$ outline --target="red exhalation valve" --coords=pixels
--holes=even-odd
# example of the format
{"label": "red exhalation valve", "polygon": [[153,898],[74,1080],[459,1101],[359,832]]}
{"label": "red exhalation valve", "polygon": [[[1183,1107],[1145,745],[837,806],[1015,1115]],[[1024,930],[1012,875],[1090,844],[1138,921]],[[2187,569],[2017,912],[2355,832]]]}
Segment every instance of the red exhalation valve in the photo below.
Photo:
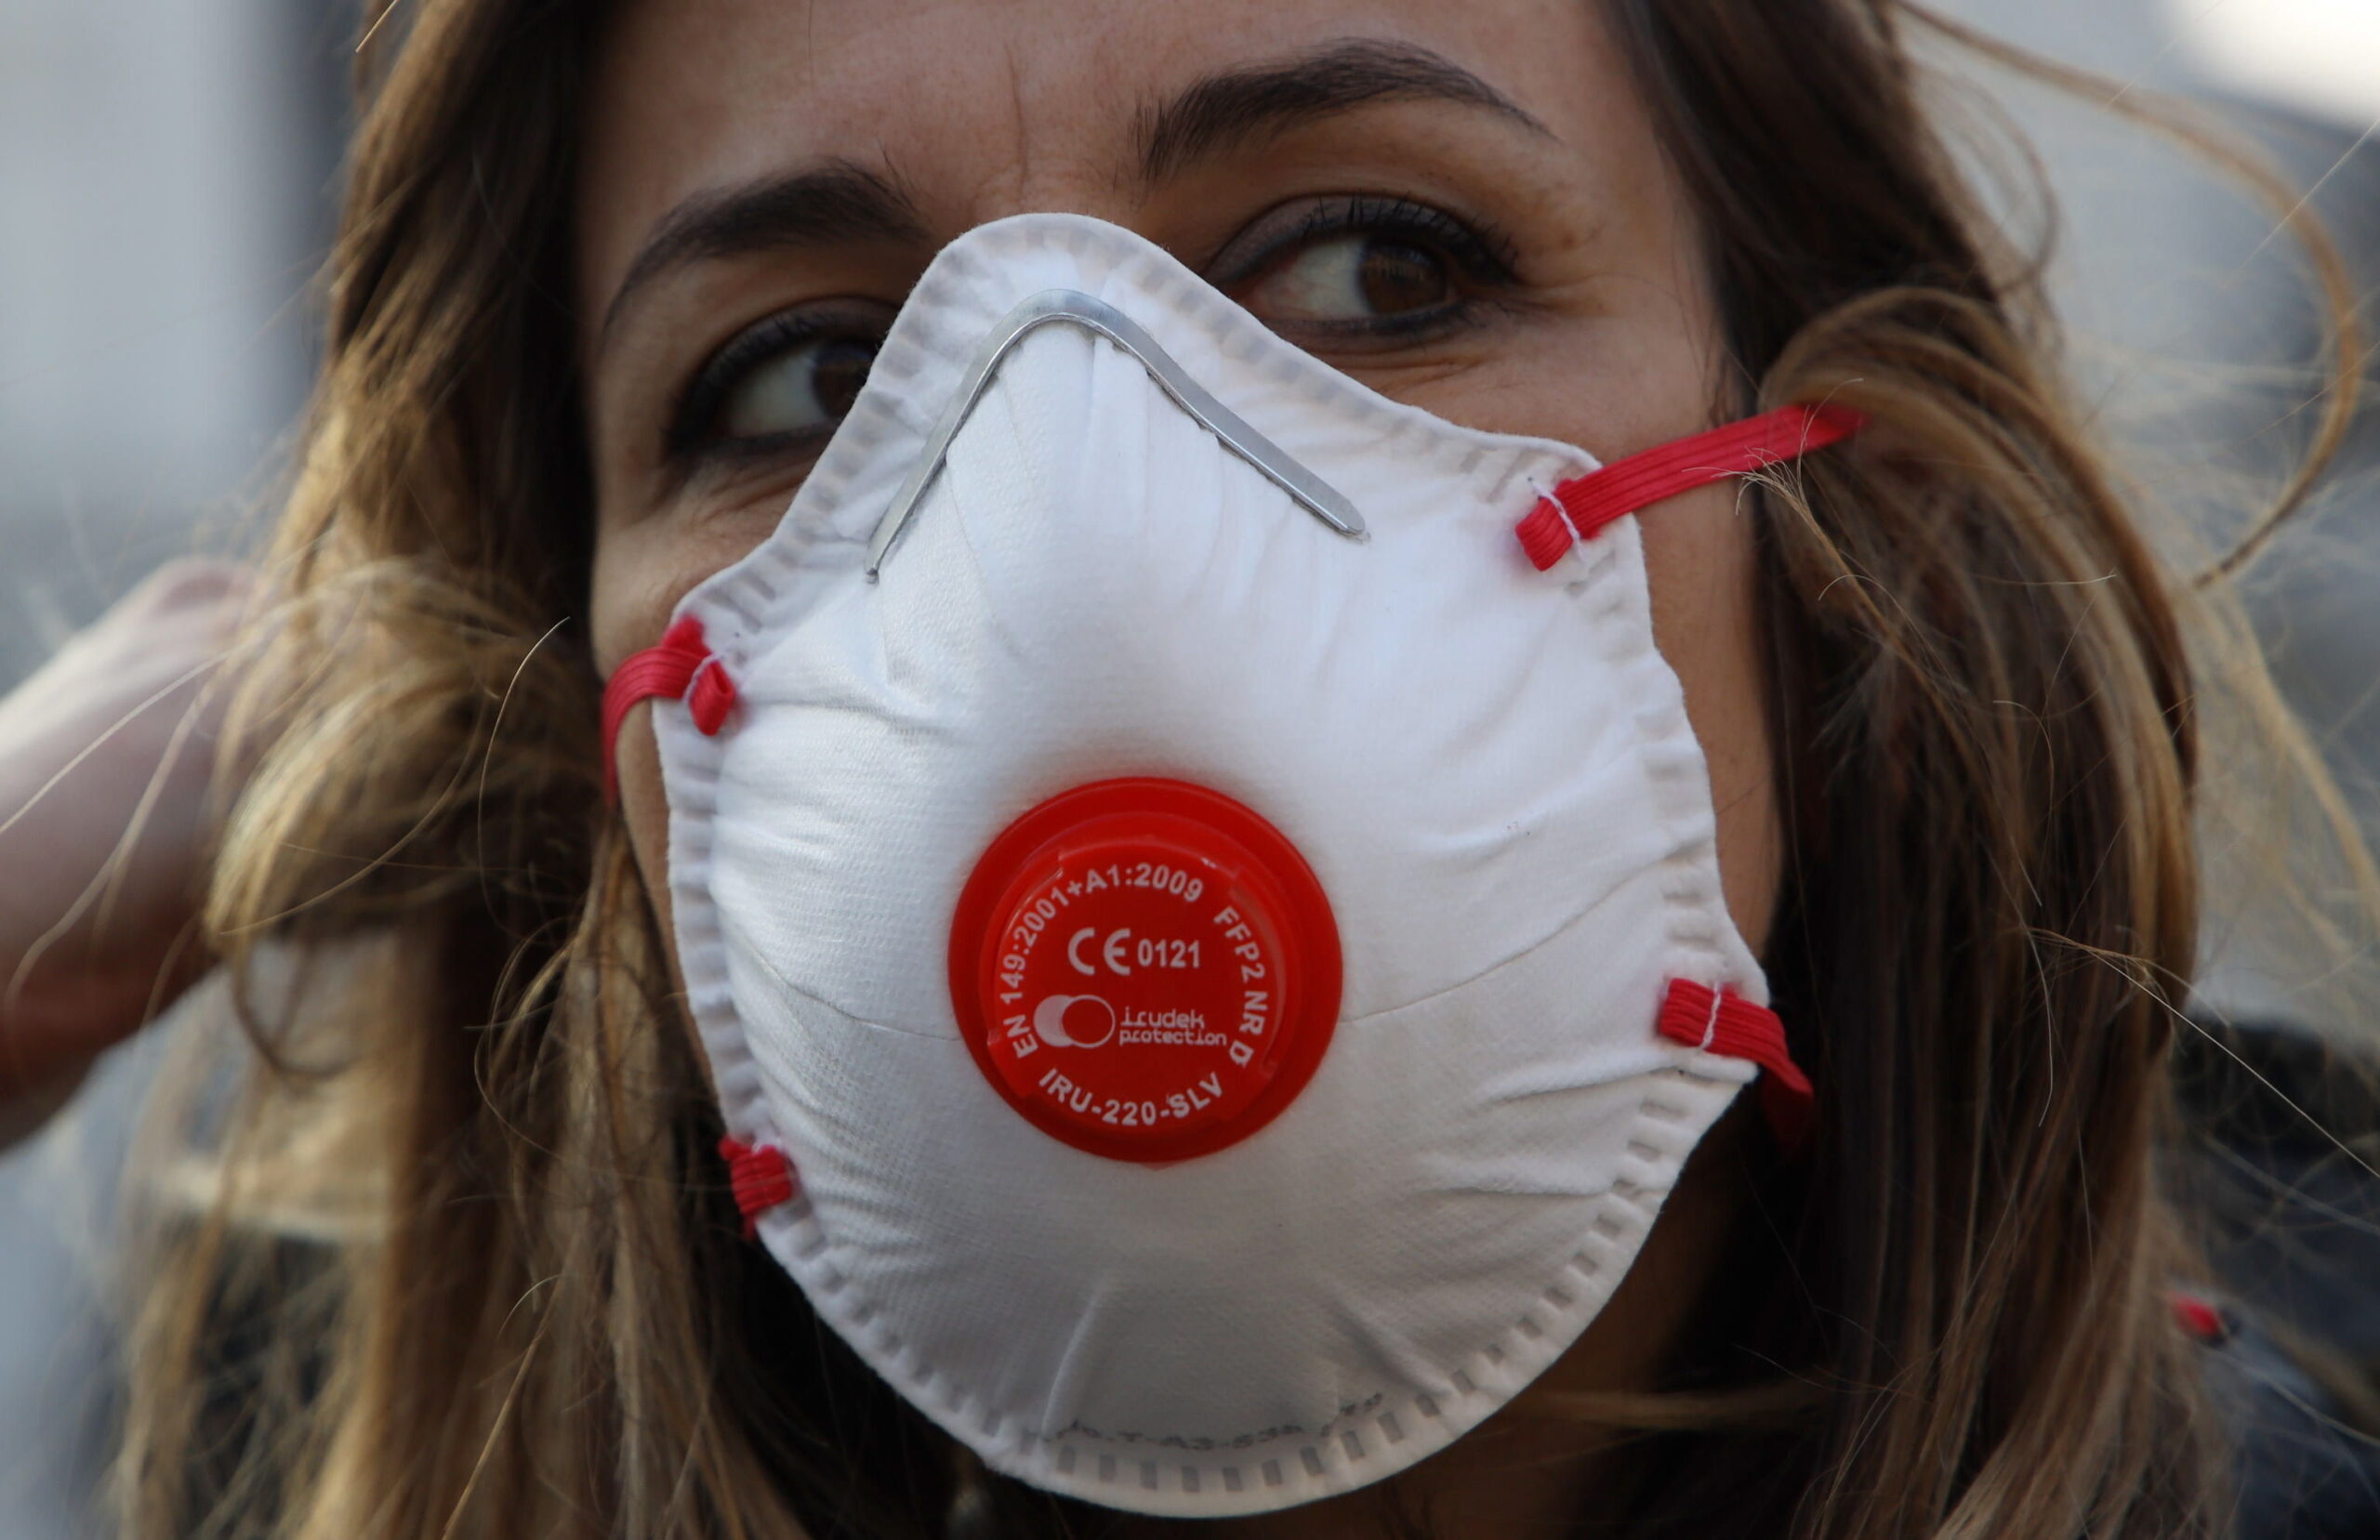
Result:
{"label": "red exhalation valve", "polygon": [[949,940],[950,987],[963,1037],[988,1082],[1034,1127],[1078,1149],[1112,1159],[1159,1164],[1211,1153],[1253,1135],[1291,1103],[1314,1073],[1332,1035],[1342,990],[1342,951],[1329,902],[1311,869],[1282,834],[1241,804],[1200,786],[1159,779],[1123,779],[1077,787],[1032,809],[992,842],[963,890]]}

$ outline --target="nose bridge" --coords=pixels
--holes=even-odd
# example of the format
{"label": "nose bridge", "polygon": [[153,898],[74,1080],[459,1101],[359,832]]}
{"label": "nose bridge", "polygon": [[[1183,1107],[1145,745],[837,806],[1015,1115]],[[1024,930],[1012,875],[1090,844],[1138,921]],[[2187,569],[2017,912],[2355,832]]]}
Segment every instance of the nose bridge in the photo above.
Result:
{"label": "nose bridge", "polygon": [[1082,91],[1078,75],[1050,60],[1022,57],[1012,47],[1004,63],[1008,99],[1013,103],[1006,130],[993,129],[973,146],[978,179],[959,209],[967,229],[1020,214],[1051,213],[1087,215],[1131,229],[1144,198],[1132,167],[1123,162],[1119,124],[1128,120],[1113,99]]}
{"label": "nose bridge", "polygon": [[[965,227],[971,229],[1015,215],[1042,213],[1084,215],[1133,230],[1144,201],[1129,177],[1104,157],[1094,157],[1071,147],[1047,154],[1021,153],[974,190],[961,210]],[[1037,133],[1031,125],[1021,125],[1019,138],[1029,141]]]}
{"label": "nose bridge", "polygon": [[[1087,431],[1095,415],[1092,377],[1100,372],[1096,338],[1068,326],[1048,326],[1026,331],[1000,354],[970,407],[945,416],[946,434],[935,448],[944,464],[923,481],[910,517],[932,545],[957,537],[996,610],[1022,604],[1062,630],[1061,618],[1089,624],[1094,617],[1074,613],[1091,598],[1059,574],[1113,564],[1088,560],[1091,551],[1114,546],[1117,533],[1083,495],[1086,467],[1114,449]],[[906,542],[888,555],[892,568],[908,559]],[[945,530],[928,532],[936,521],[947,521]]]}
{"label": "nose bridge", "polygon": [[[1043,494],[1061,480],[1061,465],[1081,447],[1076,432],[1090,415],[1089,373],[1094,338],[1064,326],[1036,325],[1012,312],[980,340],[976,354],[870,539],[867,574],[876,577],[913,523],[926,518],[955,473],[963,475],[969,466],[1000,465],[1012,477],[1025,477]],[[1021,481],[1003,501],[1015,502]]]}
{"label": "nose bridge", "polygon": [[[949,450],[1002,372],[1018,367],[1021,353],[1036,350],[1041,366],[1055,365],[1076,421],[1089,420],[1088,401],[1073,399],[1090,384],[1089,363],[1107,348],[1124,356],[1108,362],[1110,381],[1126,377],[1157,390],[1218,442],[1337,533],[1359,541],[1366,537],[1364,521],[1351,502],[1225,407],[1142,326],[1122,310],[1077,289],[1053,288],[1027,296],[1006,314],[985,337],[919,459],[871,538],[867,572],[874,576],[934,480],[942,475]],[[1077,333],[1076,347],[1054,350],[1039,334],[1060,330]],[[1035,400],[1050,395],[1050,384],[1023,397]]]}

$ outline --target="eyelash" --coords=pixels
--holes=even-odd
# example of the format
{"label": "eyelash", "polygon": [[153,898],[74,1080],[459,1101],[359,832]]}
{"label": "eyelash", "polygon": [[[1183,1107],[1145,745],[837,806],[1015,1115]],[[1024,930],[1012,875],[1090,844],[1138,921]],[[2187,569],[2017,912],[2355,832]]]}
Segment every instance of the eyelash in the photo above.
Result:
{"label": "eyelash", "polygon": [[[1226,291],[1252,281],[1302,248],[1324,239],[1365,232],[1405,237],[1439,252],[1469,288],[1489,294],[1519,283],[1511,241],[1485,221],[1468,222],[1430,204],[1398,195],[1357,194],[1311,204],[1294,226],[1247,257],[1233,257],[1230,244],[1217,257],[1224,270],[1210,273],[1210,281]],[[691,377],[669,413],[663,448],[666,463],[681,467],[729,457],[754,458],[822,446],[833,429],[742,440],[719,437],[716,426],[730,398],[751,371],[805,344],[831,336],[881,336],[881,317],[866,322],[847,310],[785,311],[759,322],[721,347]],[[1467,294],[1436,309],[1408,317],[1343,324],[1308,323],[1299,329],[1346,340],[1366,336],[1383,343],[1416,342],[1476,319],[1475,298]],[[1261,217],[1240,239],[1263,227]]]}
{"label": "eyelash", "polygon": [[1229,262],[1226,270],[1210,276],[1217,286],[1228,289],[1253,280],[1297,250],[1327,238],[1365,232],[1418,238],[1448,257],[1463,281],[1482,290],[1506,289],[1517,283],[1516,258],[1508,237],[1484,221],[1467,222],[1433,205],[1405,196],[1359,193],[1313,204],[1293,229],[1268,242],[1261,252]]}
{"label": "eyelash", "polygon": [[806,439],[821,446],[832,429],[747,440],[721,439],[715,434],[717,423],[734,392],[755,369],[808,343],[839,336],[881,336],[882,321],[864,321],[846,310],[789,310],[767,317],[729,340],[706,361],[685,386],[669,414],[663,449],[668,462],[682,464],[698,458],[722,454],[761,454],[781,452]]}

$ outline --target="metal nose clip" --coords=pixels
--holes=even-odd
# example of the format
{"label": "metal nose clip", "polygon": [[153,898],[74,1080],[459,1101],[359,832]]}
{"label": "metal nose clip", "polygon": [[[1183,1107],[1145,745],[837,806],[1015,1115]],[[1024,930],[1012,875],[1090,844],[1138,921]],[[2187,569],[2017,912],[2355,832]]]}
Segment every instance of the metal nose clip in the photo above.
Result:
{"label": "metal nose clip", "polygon": [[1049,323],[1071,323],[1105,339],[1139,361],[1168,396],[1229,449],[1340,534],[1360,541],[1368,538],[1365,523],[1350,501],[1233,414],[1199,385],[1140,325],[1110,305],[1076,290],[1051,289],[1029,297],[1007,314],[985,341],[929,441],[927,450],[909,474],[870,538],[866,573],[871,582],[943,467],[951,442],[974,409],[1005,356],[1030,333]]}

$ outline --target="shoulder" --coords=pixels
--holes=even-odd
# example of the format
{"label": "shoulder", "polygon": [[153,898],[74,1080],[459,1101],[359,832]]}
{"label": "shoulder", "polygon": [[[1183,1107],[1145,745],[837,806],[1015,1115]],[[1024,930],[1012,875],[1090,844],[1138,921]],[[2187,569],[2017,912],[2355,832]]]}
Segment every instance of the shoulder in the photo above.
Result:
{"label": "shoulder", "polygon": [[2176,1307],[2202,1344],[2209,1389],[2235,1443],[2237,1540],[2373,1540],[2380,1535],[2380,1442],[2348,1424],[2336,1398],[2253,1312],[2183,1296]]}
{"label": "shoulder", "polygon": [[2176,1087],[2187,1132],[2172,1171],[2205,1242],[2222,1297],[2175,1296],[2176,1315],[2201,1345],[2209,1390],[2236,1446],[2237,1540],[2380,1540],[2380,1178],[2363,1155],[2380,1131],[2380,1076],[2367,1049],[2289,1023],[2196,1018],[2181,1037]]}

